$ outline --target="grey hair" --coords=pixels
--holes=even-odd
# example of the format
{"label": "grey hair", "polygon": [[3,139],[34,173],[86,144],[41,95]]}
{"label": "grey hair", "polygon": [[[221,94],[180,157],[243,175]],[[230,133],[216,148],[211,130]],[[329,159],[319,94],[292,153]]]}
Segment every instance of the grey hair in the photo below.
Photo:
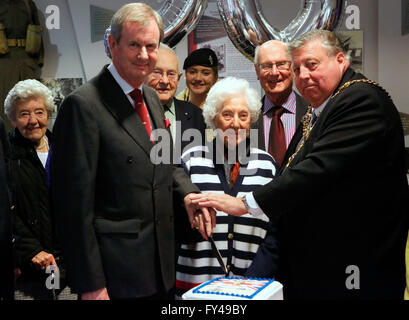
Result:
{"label": "grey hair", "polygon": [[161,42],[159,46],[159,50],[164,50],[169,52],[175,56],[176,57],[177,65],[178,70],[177,70],[179,73],[179,60],[175,51],[171,47],[166,44]]}
{"label": "grey hair", "polygon": [[166,44],[162,42],[161,42],[159,46],[159,49],[166,50],[174,54],[175,56],[176,54],[176,53],[173,48],[172,48]]}
{"label": "grey hair", "polygon": [[19,103],[27,101],[34,98],[43,98],[47,112],[49,117],[56,109],[52,92],[45,85],[38,81],[33,79],[26,79],[28,80],[19,81],[9,92],[4,102],[4,109],[6,114],[10,120],[14,121],[16,108]]}
{"label": "grey hair", "polygon": [[306,33],[300,37],[289,44],[287,48],[290,57],[294,51],[304,46],[308,43],[315,40],[319,40],[322,46],[327,52],[330,57],[334,57],[337,53],[342,52],[347,60],[351,63],[351,57],[346,51],[342,43],[339,39],[334,32],[329,31],[325,30],[313,30]]}
{"label": "grey hair", "polygon": [[160,37],[159,41],[162,41],[164,37],[164,28],[162,19],[160,15],[154,10],[149,6],[144,3],[130,3],[121,7],[114,15],[111,20],[111,34],[117,42],[119,42],[122,34],[122,29],[123,25],[127,22],[135,22],[145,26],[149,23],[149,18],[153,18],[156,22],[158,26],[160,33]]}
{"label": "grey hair", "polygon": [[215,129],[214,120],[219,113],[224,102],[229,98],[233,96],[245,96],[250,114],[251,123],[255,123],[257,120],[262,106],[260,96],[256,90],[250,87],[249,83],[247,80],[234,77],[227,77],[218,81],[212,86],[207,95],[207,97],[203,107],[203,115],[205,123],[211,128]]}

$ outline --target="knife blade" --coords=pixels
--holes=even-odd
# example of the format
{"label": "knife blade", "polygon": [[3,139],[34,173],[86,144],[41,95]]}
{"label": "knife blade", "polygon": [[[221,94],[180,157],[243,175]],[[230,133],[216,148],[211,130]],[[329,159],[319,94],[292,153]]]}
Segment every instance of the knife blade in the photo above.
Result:
{"label": "knife blade", "polygon": [[221,255],[216,245],[212,236],[209,236],[208,238],[210,242],[212,249],[212,250],[218,261],[222,269],[226,276],[228,273],[228,271],[225,265]]}

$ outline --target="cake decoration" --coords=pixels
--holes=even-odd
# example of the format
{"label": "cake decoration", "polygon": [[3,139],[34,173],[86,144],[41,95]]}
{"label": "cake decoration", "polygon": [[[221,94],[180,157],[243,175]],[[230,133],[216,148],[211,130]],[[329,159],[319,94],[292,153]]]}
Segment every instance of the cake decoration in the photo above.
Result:
{"label": "cake decoration", "polygon": [[197,287],[193,289],[192,294],[216,295],[227,296],[243,298],[252,299],[263,290],[267,288],[269,285],[275,281],[274,279],[258,278],[229,277],[228,277],[218,277],[202,284]]}

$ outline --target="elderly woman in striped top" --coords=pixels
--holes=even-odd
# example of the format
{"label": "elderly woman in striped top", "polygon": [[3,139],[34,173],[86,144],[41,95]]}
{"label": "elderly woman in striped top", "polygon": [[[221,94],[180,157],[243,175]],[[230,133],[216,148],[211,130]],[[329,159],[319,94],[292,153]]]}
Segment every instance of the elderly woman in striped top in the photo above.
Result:
{"label": "elderly woman in striped top", "polygon": [[[229,77],[217,82],[209,92],[203,110],[203,114],[206,124],[215,130],[215,139],[206,145],[192,148],[186,151],[182,156],[182,164],[194,183],[200,188],[202,193],[210,192],[240,197],[271,181],[275,175],[277,167],[272,157],[264,151],[250,146],[250,126],[257,120],[261,106],[260,98],[256,91],[250,87],[246,80]],[[253,218],[250,214],[239,217],[231,216],[219,211],[216,215],[216,226],[213,231],[213,238],[221,254],[228,271],[228,276],[244,276],[255,259],[259,260],[256,269],[252,271],[250,275],[265,276],[275,276],[277,261],[277,246],[275,236],[275,228],[266,215]],[[225,274],[211,248],[210,242],[202,238],[193,239],[185,234],[185,241],[179,249],[176,270],[176,294],[180,295],[195,286],[203,282]],[[260,266],[267,266],[264,270],[260,270]],[[255,135],[254,140],[258,141]]]}

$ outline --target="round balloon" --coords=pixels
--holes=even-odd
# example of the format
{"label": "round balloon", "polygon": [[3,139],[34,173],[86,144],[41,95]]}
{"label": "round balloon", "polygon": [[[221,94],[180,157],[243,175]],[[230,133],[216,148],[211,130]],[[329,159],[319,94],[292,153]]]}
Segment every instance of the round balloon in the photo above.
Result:
{"label": "round balloon", "polygon": [[279,40],[285,42],[291,42],[310,30],[317,29],[334,30],[341,19],[341,16],[344,10],[344,0],[303,0],[299,11],[296,17],[282,30],[275,28],[268,23],[264,17],[260,5],[259,0],[217,0],[218,9],[228,36],[238,50],[253,62],[255,48],[266,41],[271,40]]}
{"label": "round balloon", "polygon": [[207,0],[167,0],[159,12],[163,19],[165,35],[163,42],[171,47],[175,47],[180,41],[196,27],[207,6]]}

